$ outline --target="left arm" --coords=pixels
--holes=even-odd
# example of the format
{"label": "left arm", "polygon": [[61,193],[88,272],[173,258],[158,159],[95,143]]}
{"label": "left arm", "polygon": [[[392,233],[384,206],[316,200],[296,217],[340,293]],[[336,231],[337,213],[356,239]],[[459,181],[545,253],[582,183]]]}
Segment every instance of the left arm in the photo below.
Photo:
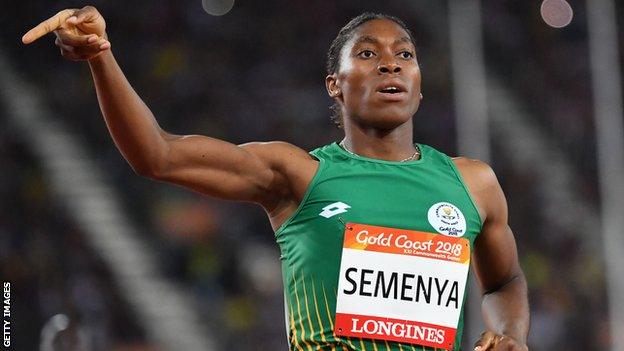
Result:
{"label": "left arm", "polygon": [[486,163],[465,159],[456,159],[455,161],[477,204],[484,222],[482,230],[475,242],[472,259],[475,272],[483,292],[482,305],[482,312],[487,329],[475,345],[475,350],[504,350],[527,351],[526,340],[529,328],[529,312],[526,281],[518,260],[517,250],[514,236],[508,224],[508,211],[506,199],[493,171]]}

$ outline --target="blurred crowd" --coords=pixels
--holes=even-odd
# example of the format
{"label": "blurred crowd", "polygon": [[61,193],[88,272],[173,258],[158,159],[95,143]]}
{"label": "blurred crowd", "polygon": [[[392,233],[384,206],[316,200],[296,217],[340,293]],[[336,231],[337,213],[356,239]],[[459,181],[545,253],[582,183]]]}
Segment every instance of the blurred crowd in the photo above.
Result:
{"label": "blurred crowd", "polygon": [[[136,90],[149,105],[163,129],[176,134],[202,134],[234,142],[285,140],[308,150],[340,139],[342,133],[329,121],[329,100],[324,87],[325,53],[342,24],[365,10],[399,15],[413,31],[418,42],[418,58],[423,74],[423,103],[415,118],[415,140],[431,145],[451,155],[456,154],[452,85],[448,42],[438,40],[447,29],[446,7],[438,1],[399,1],[289,2],[283,1],[237,2],[231,13],[217,18],[203,12],[200,1],[151,1],[119,2],[92,1],[105,16],[114,54]],[[264,211],[251,205],[214,200],[180,188],[143,179],[134,174],[113,145],[99,112],[87,64],[62,61],[51,35],[25,49],[17,42],[26,29],[63,8],[77,5],[74,1],[41,1],[16,2],[14,10],[0,15],[3,31],[0,44],[21,76],[33,84],[56,116],[77,135],[106,172],[105,177],[119,189],[125,210],[158,255],[163,273],[194,292],[197,309],[209,325],[222,327],[217,340],[224,349],[286,349],[279,251]],[[51,191],[37,159],[30,153],[27,141],[11,129],[0,129],[0,191],[2,195],[0,222],[0,274],[13,283],[19,317],[15,318],[19,350],[37,348],[41,327],[55,314],[64,313],[88,332],[94,350],[147,345],[141,326],[100,260]],[[596,166],[584,3],[571,1],[576,13],[572,25],[557,31],[540,21],[538,5],[532,2],[482,0],[486,57],[489,74],[500,75],[569,160],[582,182],[581,193],[592,205],[597,206]],[[539,205],[542,195],[531,190],[536,181],[530,169],[518,174],[503,155],[494,151],[493,165],[509,200],[511,225],[517,237],[520,259],[529,283],[533,325],[529,341],[532,350],[571,350],[608,349],[609,339],[604,274],[600,252],[589,252],[577,233],[551,232]],[[599,240],[594,233],[585,240]],[[4,108],[0,119],[5,126]]]}
{"label": "blurred crowd", "polygon": [[[575,15],[572,25],[559,30],[548,27],[540,20],[537,5],[508,1],[486,1],[483,6],[484,32],[488,68],[492,74],[500,75],[523,102],[525,107],[553,145],[565,156],[578,183],[577,191],[593,208],[598,208],[598,191],[596,153],[596,134],[593,123],[593,112],[587,26],[584,2],[571,0]],[[604,267],[599,245],[588,245],[589,241],[599,242],[599,227],[590,234],[575,228],[567,231],[554,230],[548,219],[567,214],[554,211],[546,211],[535,204],[543,203],[544,195],[533,190],[535,169],[509,172],[511,165],[506,165],[505,156],[494,153],[496,161],[494,165],[508,198],[512,228],[516,232],[522,265],[529,281],[532,316],[531,340],[533,349],[545,350],[556,349],[608,349],[610,344]],[[621,23],[624,8],[619,7],[617,16]]]}
{"label": "blurred crowd", "polygon": [[[6,126],[0,130],[0,163],[2,167],[0,174],[0,243],[0,273],[3,282],[10,282],[11,334],[12,350],[37,350],[41,342],[58,350],[111,350],[106,346],[115,346],[115,350],[145,350],[134,346],[145,345],[143,331],[117,289],[107,268],[85,241],[85,236],[64,209],[62,203],[48,185],[41,168],[40,162],[29,150],[29,146],[14,129]],[[64,328],[54,322],[53,316],[65,315],[69,322]],[[55,331],[48,337],[42,337],[44,326]]]}

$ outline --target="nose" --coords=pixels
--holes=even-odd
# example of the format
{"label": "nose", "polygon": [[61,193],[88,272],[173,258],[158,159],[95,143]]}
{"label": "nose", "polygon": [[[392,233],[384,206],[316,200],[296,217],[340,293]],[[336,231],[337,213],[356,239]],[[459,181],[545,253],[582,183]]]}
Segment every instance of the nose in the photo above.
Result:
{"label": "nose", "polygon": [[384,60],[385,61],[380,61],[380,62],[377,68],[379,73],[384,74],[398,73],[401,71],[401,67],[398,63],[394,61]]}

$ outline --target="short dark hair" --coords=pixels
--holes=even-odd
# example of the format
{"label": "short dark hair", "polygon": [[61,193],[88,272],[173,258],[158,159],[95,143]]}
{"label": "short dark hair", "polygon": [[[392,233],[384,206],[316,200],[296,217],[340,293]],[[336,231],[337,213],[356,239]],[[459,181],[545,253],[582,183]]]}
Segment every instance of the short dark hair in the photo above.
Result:
{"label": "short dark hair", "polygon": [[[363,24],[376,19],[385,19],[393,21],[404,29],[407,33],[413,45],[416,46],[416,43],[412,33],[403,21],[397,17],[385,14],[378,13],[366,12],[350,20],[346,25],[341,28],[336,37],[332,42],[327,53],[327,57],[326,70],[328,75],[334,74],[339,69],[340,63],[340,54],[346,42],[350,40],[355,30]],[[330,119],[340,128],[342,128],[342,119],[340,107],[335,101],[330,108],[331,112]]]}

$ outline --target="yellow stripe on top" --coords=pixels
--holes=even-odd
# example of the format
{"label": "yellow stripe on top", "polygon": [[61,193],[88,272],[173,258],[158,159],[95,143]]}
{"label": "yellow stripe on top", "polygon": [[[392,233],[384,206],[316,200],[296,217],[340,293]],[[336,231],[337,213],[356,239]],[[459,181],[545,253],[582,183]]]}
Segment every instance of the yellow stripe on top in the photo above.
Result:
{"label": "yellow stripe on top", "polygon": [[306,346],[309,351],[313,351],[311,346],[305,339],[305,329],[304,329],[301,315],[300,302],[298,294],[298,290],[296,281],[295,274],[293,274],[293,280],[295,285],[294,288],[297,306],[297,309],[299,322],[301,329],[301,340]]}
{"label": "yellow stripe on top", "polygon": [[299,341],[297,337],[297,331],[295,327],[293,307],[290,301],[290,299],[288,299],[288,303],[290,312],[290,327],[292,335],[293,341],[292,339],[292,344],[298,349],[296,350],[305,351],[301,347],[299,343]]}
{"label": "yellow stripe on top", "polygon": [[302,273],[300,281],[301,280],[302,280],[304,295],[304,303],[308,322],[309,326],[310,334],[309,339],[310,339],[316,344],[316,348],[314,349],[318,350],[319,345],[318,341],[314,340],[314,329],[309,310],[307,292],[305,280],[305,279]]}
{"label": "yellow stripe on top", "polygon": [[[329,309],[328,302],[325,289],[324,282],[322,287],[323,289],[323,293],[325,302],[326,310],[330,324],[330,325],[333,331],[334,330],[334,326],[332,317]],[[334,337],[336,337],[335,332],[334,333]]]}
{"label": "yellow stripe on top", "polygon": [[348,336],[346,339],[348,343],[353,349],[357,349],[351,340],[350,336],[349,338]]}
{"label": "yellow stripe on top", "polygon": [[[335,333],[333,321],[329,308],[324,284],[322,281],[322,287],[324,298],[325,305],[328,318],[334,339],[334,340],[338,340],[338,339]],[[335,347],[333,345],[332,347],[332,351],[336,351]],[[343,348],[344,350],[344,345]]]}
{"label": "yellow stripe on top", "polygon": [[360,344],[362,351],[366,351],[366,347],[365,346],[364,341],[361,337],[359,340],[360,340]]}
{"label": "yellow stripe on top", "polygon": [[321,333],[321,339],[323,342],[327,342],[325,335],[325,328],[322,322],[319,311],[318,306],[316,295],[314,280],[312,278],[312,286],[313,290],[314,302],[315,310],[319,326],[320,326],[321,330],[320,335]]}

